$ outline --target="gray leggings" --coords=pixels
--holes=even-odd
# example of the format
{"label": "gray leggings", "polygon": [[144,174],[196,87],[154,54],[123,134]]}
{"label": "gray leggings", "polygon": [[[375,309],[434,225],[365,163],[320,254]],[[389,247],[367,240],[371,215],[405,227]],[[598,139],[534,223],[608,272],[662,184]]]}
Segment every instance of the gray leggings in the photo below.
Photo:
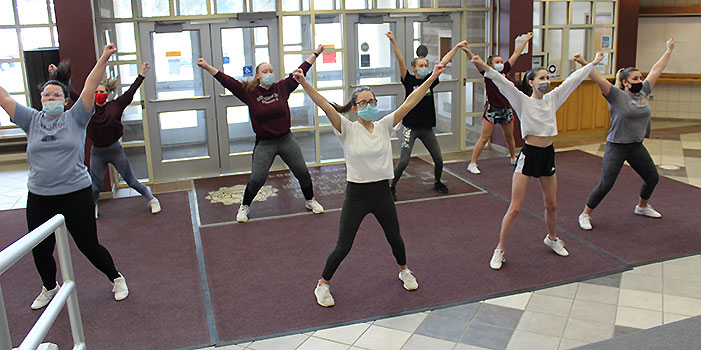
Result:
{"label": "gray leggings", "polygon": [[94,202],[97,203],[99,198],[99,194],[102,187],[104,177],[108,163],[111,163],[129,186],[138,192],[150,202],[154,197],[147,187],[138,181],[131,168],[127,157],[124,150],[118,141],[106,147],[97,147],[93,146],[91,150],[90,167],[90,173],[92,180],[92,189]]}
{"label": "gray leggings", "polygon": [[[443,160],[442,155],[438,141],[432,129],[409,129],[405,127],[400,138],[401,146],[402,144],[399,162],[394,170],[394,179],[392,180],[391,187],[394,187],[399,180],[403,172],[408,165],[416,138],[420,139],[429,152],[434,162],[434,171],[435,181],[439,182],[441,178],[443,166]],[[407,130],[409,130],[409,135],[406,135]]]}
{"label": "gray leggings", "polygon": [[242,205],[250,205],[258,192],[265,182],[268,176],[270,168],[276,156],[279,155],[290,169],[299,182],[300,186],[306,200],[313,199],[313,190],[311,177],[307,167],[301,150],[291,132],[282,136],[272,139],[257,139],[253,151],[252,168],[250,178],[244,193]]}
{"label": "gray leggings", "polygon": [[640,175],[643,181],[640,191],[640,198],[647,201],[651,196],[654,189],[659,180],[659,176],[655,165],[651,157],[642,142],[622,144],[618,143],[607,142],[603,160],[601,178],[599,183],[592,191],[587,201],[587,206],[592,209],[596,208],[613,186],[616,179],[625,161]]}

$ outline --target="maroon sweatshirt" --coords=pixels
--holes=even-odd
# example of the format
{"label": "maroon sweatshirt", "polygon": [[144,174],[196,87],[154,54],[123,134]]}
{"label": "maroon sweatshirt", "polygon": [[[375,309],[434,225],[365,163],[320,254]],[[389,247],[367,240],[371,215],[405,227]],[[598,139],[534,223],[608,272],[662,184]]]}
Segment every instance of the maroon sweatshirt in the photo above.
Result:
{"label": "maroon sweatshirt", "polygon": [[[259,85],[251,92],[245,89],[243,83],[229,76],[221,71],[213,76],[223,86],[232,92],[235,96],[249,107],[249,113],[253,131],[256,133],[257,138],[265,139],[269,139],[284,135],[290,132],[291,122],[290,109],[287,101],[290,94],[297,88],[298,84],[293,78],[291,73],[286,79],[275,82],[268,90]],[[311,65],[306,60],[298,67],[303,70],[305,76]]]}
{"label": "maroon sweatshirt", "polygon": [[142,83],[144,79],[143,75],[139,75],[127,91],[117,98],[107,103],[103,106],[95,105],[95,110],[93,115],[87,128],[87,137],[93,142],[93,146],[98,147],[107,147],[118,141],[123,136],[123,126],[121,120],[124,111],[133,100],[134,95],[136,91]]}

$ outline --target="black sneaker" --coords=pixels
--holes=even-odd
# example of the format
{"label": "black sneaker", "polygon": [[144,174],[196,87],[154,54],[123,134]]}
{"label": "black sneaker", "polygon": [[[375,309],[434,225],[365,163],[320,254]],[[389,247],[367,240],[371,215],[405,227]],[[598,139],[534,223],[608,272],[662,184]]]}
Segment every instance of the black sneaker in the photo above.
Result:
{"label": "black sneaker", "polygon": [[396,188],[392,186],[390,186],[391,195],[393,199],[393,201],[397,202],[396,192]]}
{"label": "black sneaker", "polygon": [[448,188],[441,182],[440,181],[435,183],[434,184],[434,190],[435,190],[440,193],[444,194],[448,194],[449,192]]}

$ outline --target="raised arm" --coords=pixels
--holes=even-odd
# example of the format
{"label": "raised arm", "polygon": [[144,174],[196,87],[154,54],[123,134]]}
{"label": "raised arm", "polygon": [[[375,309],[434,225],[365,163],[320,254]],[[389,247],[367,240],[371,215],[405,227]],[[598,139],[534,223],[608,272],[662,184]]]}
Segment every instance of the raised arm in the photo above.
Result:
{"label": "raised arm", "polygon": [[527,36],[526,40],[519,45],[512,54],[508,60],[509,64],[513,66],[516,60],[520,57],[521,53],[528,43],[533,37],[533,34],[534,33],[530,32],[526,34]]}
{"label": "raised arm", "polygon": [[485,77],[490,79],[497,87],[503,96],[506,97],[509,102],[518,114],[521,109],[521,98],[527,97],[524,93],[517,89],[515,85],[500,73],[488,66],[478,55],[474,55],[471,60],[477,69],[485,71]]}
{"label": "raised arm", "polygon": [[196,62],[197,65],[201,68],[205,70],[211,74],[212,76],[216,75],[219,71],[219,70],[208,64],[203,58],[199,58]]}
{"label": "raised arm", "polygon": [[96,89],[105,73],[107,63],[111,55],[116,52],[116,47],[112,44],[106,45],[104,50],[94,67],[86,79],[83,89],[80,95],[80,99],[88,111],[93,109],[95,94]]}
{"label": "raised arm", "polygon": [[313,65],[315,62],[317,58],[324,50],[324,46],[323,44],[319,44],[313,54],[309,56],[306,60],[310,65]]}
{"label": "raised arm", "polygon": [[134,95],[144,80],[146,75],[150,68],[149,62],[143,62],[142,67],[140,73],[135,80],[131,85],[127,91],[126,91],[120,96],[115,100],[122,108],[126,108],[133,100]]}
{"label": "raised arm", "polygon": [[666,43],[667,49],[660,59],[654,64],[646,78],[649,83],[651,88],[653,87],[658,79],[661,75],[668,62],[675,45],[674,38],[670,38]]}
{"label": "raised arm", "polygon": [[468,45],[467,41],[461,41],[447,53],[446,54],[441,60],[439,64],[445,67],[452,59],[459,49],[468,47]]}
{"label": "raised arm", "polygon": [[396,41],[392,32],[387,32],[385,35],[389,38],[394,54],[398,62],[400,73],[401,80],[405,77],[407,72],[407,68],[406,63],[396,42]]}
{"label": "raised arm", "polygon": [[422,100],[426,93],[433,83],[438,77],[445,69],[445,67],[439,64],[434,66],[433,72],[428,79],[424,82],[409,95],[398,109],[394,113],[394,121],[393,126],[395,126]]}
{"label": "raised arm", "polygon": [[[606,96],[609,94],[612,84],[604,77],[600,74],[598,70],[594,69],[589,76],[597,85],[600,89],[602,94]],[[577,62],[583,66],[587,65],[588,63],[580,54],[576,54],[573,58]],[[603,53],[597,53],[597,55],[601,54],[603,58]]]}
{"label": "raised arm", "polygon": [[315,104],[321,108],[326,114],[333,127],[340,133],[342,132],[341,127],[341,119],[342,117],[330,103],[305,79],[303,71],[301,69],[297,69],[292,74],[295,81],[300,84]]}
{"label": "raised arm", "polygon": [[578,87],[585,78],[591,74],[594,69],[594,66],[600,62],[603,57],[603,54],[599,55],[597,52],[596,58],[590,63],[572,73],[557,87],[545,95],[552,96],[556,108],[560,107],[574,90]]}
{"label": "raised arm", "polygon": [[14,123],[14,118],[16,107],[16,102],[2,86],[0,86],[0,105],[10,117],[10,118]]}

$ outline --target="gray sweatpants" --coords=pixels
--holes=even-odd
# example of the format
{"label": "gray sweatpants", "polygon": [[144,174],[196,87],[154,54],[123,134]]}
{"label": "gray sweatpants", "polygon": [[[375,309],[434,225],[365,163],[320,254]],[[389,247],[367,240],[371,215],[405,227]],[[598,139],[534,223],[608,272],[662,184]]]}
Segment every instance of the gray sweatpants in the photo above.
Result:
{"label": "gray sweatpants", "polygon": [[[406,168],[410,160],[411,154],[415,141],[417,138],[421,140],[433,159],[434,165],[434,171],[435,181],[438,182],[441,180],[443,165],[443,159],[438,140],[432,129],[409,129],[404,127],[400,138],[401,144],[401,149],[400,158],[398,163],[394,170],[394,179],[392,180],[391,187],[394,187],[399,180],[403,172]],[[407,136],[407,130],[409,131]]]}
{"label": "gray sweatpants", "polygon": [[640,198],[648,201],[659,179],[659,176],[655,165],[651,157],[642,142],[622,144],[618,143],[607,142],[603,159],[601,178],[599,184],[592,190],[587,201],[587,206],[592,209],[596,208],[613,186],[625,160],[640,175],[643,180],[640,191]]}
{"label": "gray sweatpants", "polygon": [[154,197],[147,187],[138,181],[131,168],[127,157],[124,150],[118,141],[106,147],[97,147],[93,146],[91,150],[90,167],[90,173],[92,180],[93,201],[97,203],[99,198],[99,194],[102,187],[104,177],[108,163],[111,163],[129,186],[138,192],[150,202]]}
{"label": "gray sweatpants", "polygon": [[275,157],[279,155],[290,169],[299,182],[300,186],[306,200],[313,199],[313,189],[311,177],[307,167],[300,147],[291,132],[282,136],[272,139],[257,139],[254,148],[253,153],[251,175],[249,181],[245,190],[242,204],[246,205],[250,205],[261,187],[264,185]]}

